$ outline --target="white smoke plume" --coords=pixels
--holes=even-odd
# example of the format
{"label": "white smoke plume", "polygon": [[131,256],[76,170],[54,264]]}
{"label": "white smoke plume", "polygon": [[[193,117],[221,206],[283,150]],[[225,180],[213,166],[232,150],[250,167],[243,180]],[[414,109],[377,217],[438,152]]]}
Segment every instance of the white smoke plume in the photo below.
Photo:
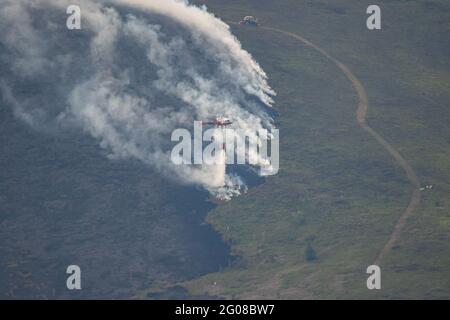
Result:
{"label": "white smoke plume", "polygon": [[[266,74],[231,33],[227,25],[202,8],[190,5],[186,1],[166,0],[118,0],[102,1],[80,0],[3,0],[0,4],[0,88],[3,104],[11,106],[17,116],[36,128],[56,126],[60,128],[65,126],[78,127],[98,140],[111,158],[136,158],[152,166],[168,177],[184,183],[201,186],[220,198],[230,198],[246,188],[239,175],[227,173],[225,165],[177,166],[170,162],[170,134],[176,128],[192,128],[194,120],[207,120],[222,116],[232,119],[236,127],[254,132],[262,128],[273,129],[272,119],[266,110],[272,106],[274,93],[268,84]],[[81,30],[68,30],[66,26],[66,9],[71,3],[81,7]]]}

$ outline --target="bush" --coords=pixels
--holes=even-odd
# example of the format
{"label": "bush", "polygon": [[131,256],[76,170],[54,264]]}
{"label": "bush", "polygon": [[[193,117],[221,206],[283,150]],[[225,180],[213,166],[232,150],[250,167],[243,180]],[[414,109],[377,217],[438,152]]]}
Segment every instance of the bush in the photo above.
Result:
{"label": "bush", "polygon": [[312,261],[317,259],[317,257],[316,253],[314,249],[311,245],[312,244],[308,244],[305,250],[305,257],[307,261]]}

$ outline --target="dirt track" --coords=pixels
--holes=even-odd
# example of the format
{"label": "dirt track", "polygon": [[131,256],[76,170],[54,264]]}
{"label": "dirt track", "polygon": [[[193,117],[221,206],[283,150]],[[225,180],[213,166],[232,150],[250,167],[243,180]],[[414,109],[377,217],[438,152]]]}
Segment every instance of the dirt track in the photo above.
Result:
{"label": "dirt track", "polygon": [[412,186],[411,196],[408,205],[401,214],[387,242],[377,255],[374,262],[375,265],[380,265],[383,258],[392,248],[399,237],[402,229],[407,219],[420,202],[420,182],[414,170],[395,148],[391,145],[378,133],[367,124],[366,117],[369,105],[367,95],[362,84],[347,66],[336,59],[323,49],[304,38],[294,33],[271,27],[260,26],[259,29],[269,30],[275,32],[291,37],[316,50],[326,57],[331,61],[342,71],[352,84],[358,96],[359,101],[356,116],[357,121],[361,128],[370,134],[394,159],[403,169]]}

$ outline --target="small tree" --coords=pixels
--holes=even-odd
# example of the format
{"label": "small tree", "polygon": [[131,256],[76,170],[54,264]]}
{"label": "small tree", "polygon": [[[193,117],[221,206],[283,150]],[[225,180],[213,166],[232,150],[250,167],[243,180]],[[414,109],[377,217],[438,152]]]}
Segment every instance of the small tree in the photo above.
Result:
{"label": "small tree", "polygon": [[317,257],[316,253],[311,244],[308,244],[305,250],[305,257],[307,261],[312,261],[317,259]]}

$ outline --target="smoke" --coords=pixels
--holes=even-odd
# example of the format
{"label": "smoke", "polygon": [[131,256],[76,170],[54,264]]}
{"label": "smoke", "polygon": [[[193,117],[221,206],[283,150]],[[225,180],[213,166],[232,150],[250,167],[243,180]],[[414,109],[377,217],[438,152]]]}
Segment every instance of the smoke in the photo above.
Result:
{"label": "smoke", "polygon": [[68,0],[4,0],[0,5],[0,88],[4,103],[10,106],[18,117],[37,129],[53,127],[62,130],[66,127],[80,128],[97,140],[110,158],[118,159],[135,158],[153,167],[166,176],[182,183],[199,185],[218,197],[227,199],[246,189],[243,179],[235,173],[227,172],[225,163],[213,165],[177,166],[170,162],[171,132],[178,127],[192,129],[194,121],[211,119],[222,116],[232,119],[235,127],[249,131],[250,135],[262,128],[273,129],[272,119],[265,110],[272,105],[274,93],[267,83],[267,76],[258,64],[231,33],[227,25],[202,8],[193,6],[184,1],[168,0],[147,0],[75,1],[81,9],[81,30],[70,30],[66,27],[67,7],[74,3]]}

